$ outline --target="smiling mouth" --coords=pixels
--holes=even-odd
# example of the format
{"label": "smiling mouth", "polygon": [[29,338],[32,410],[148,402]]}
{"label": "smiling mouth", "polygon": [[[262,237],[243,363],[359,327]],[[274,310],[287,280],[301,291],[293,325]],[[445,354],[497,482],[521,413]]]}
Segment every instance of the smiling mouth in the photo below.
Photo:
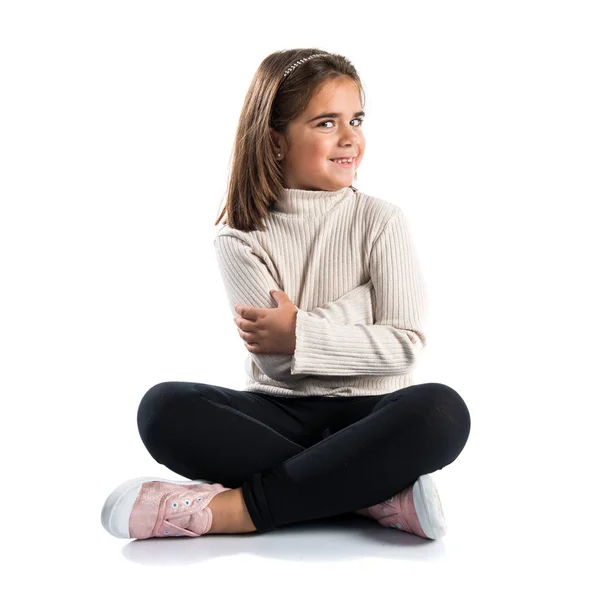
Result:
{"label": "smiling mouth", "polygon": [[349,159],[329,159],[330,161],[339,166],[347,168],[354,166],[356,157],[352,157]]}

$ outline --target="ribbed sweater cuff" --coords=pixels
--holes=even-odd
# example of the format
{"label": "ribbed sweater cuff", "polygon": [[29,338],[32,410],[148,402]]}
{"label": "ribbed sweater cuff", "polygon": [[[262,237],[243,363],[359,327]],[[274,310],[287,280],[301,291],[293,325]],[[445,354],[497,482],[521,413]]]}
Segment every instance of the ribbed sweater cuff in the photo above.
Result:
{"label": "ribbed sweater cuff", "polygon": [[419,340],[412,333],[400,331],[389,326],[377,325],[355,325],[335,324],[299,309],[296,315],[296,347],[291,362],[291,374],[307,374],[327,376],[346,376],[367,375],[376,376],[405,374],[410,371],[415,360],[415,356],[421,345]]}

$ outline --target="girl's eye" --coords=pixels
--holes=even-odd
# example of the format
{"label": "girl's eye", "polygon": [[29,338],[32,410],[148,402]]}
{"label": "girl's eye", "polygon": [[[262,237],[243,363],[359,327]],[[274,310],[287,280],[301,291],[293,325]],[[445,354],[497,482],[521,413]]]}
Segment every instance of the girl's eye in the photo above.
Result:
{"label": "girl's eye", "polygon": [[[353,119],[353,121],[358,121],[359,123],[358,127],[359,126],[363,126],[362,125],[364,118],[355,118],[357,119]],[[326,124],[326,123],[333,122],[332,120],[327,120],[329,121],[325,121],[318,124],[318,127],[320,127]]]}

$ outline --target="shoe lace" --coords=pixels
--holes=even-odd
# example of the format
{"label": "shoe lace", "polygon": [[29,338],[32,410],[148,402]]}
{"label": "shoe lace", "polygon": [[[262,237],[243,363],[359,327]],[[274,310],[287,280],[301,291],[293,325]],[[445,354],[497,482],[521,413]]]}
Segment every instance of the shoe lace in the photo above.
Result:
{"label": "shoe lace", "polygon": [[[163,498],[160,509],[157,516],[157,523],[160,523],[160,531],[165,535],[172,535],[173,530],[176,530],[175,536],[184,535],[192,537],[196,537],[202,535],[205,531],[207,520],[205,514],[205,505],[202,495],[189,494],[192,490],[183,492],[179,491],[167,493]],[[169,512],[181,508],[181,510],[174,512]]]}

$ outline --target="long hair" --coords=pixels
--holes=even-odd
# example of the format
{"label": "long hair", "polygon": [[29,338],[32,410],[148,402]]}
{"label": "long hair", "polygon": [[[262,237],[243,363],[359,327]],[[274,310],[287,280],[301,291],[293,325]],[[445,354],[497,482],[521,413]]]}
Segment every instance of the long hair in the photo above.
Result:
{"label": "long hair", "polygon": [[[217,225],[223,221],[226,226],[243,231],[265,231],[264,219],[284,188],[283,174],[280,164],[275,158],[275,149],[269,128],[286,135],[289,123],[305,111],[313,95],[324,82],[344,77],[353,80],[356,84],[364,108],[365,94],[359,75],[350,61],[341,55],[328,53],[316,48],[304,48],[274,52],[266,57],[259,66],[251,82],[243,104],[236,132],[226,196],[226,204],[214,224]],[[320,52],[327,55],[315,57],[300,64],[284,78],[284,72],[298,60]]]}

